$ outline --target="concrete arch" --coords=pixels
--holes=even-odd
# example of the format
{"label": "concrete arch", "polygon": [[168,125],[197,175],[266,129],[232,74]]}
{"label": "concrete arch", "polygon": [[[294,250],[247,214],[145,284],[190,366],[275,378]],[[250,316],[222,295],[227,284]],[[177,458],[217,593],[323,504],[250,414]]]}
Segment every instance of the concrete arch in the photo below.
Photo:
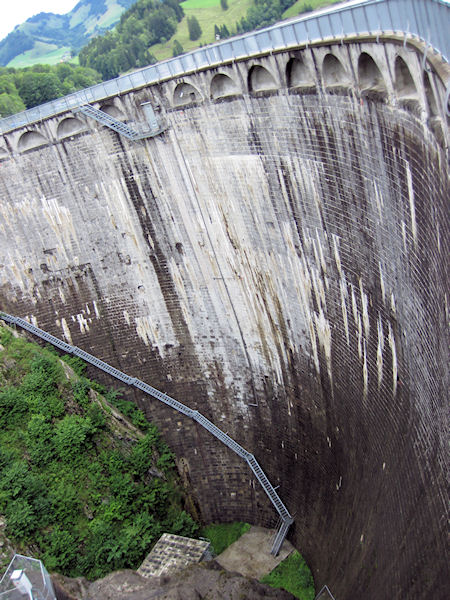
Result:
{"label": "concrete arch", "polygon": [[314,86],[314,80],[308,68],[301,57],[292,57],[288,62],[286,66],[286,79],[288,87],[309,87]]}
{"label": "concrete arch", "polygon": [[387,93],[387,89],[385,81],[380,70],[372,56],[366,52],[362,52],[358,59],[358,83],[362,92],[373,92],[385,96]]}
{"label": "concrete arch", "polygon": [[49,143],[49,142],[43,135],[36,131],[27,131],[20,136],[17,147],[19,152],[23,152],[25,151],[43,146]]}
{"label": "concrete arch", "polygon": [[122,111],[113,104],[108,104],[108,103],[101,106],[100,109],[101,110],[112,117],[117,119],[120,120],[124,120],[125,116]]}
{"label": "concrete arch", "polygon": [[181,106],[190,104],[201,101],[202,97],[198,89],[191,84],[184,82],[180,82],[176,87],[173,93],[173,106]]}
{"label": "concrete arch", "polygon": [[58,125],[56,134],[58,139],[62,139],[76,134],[86,130],[85,125],[78,119],[74,117],[69,117],[62,120]]}
{"label": "concrete arch", "polygon": [[223,73],[218,73],[214,75],[211,81],[210,88],[210,97],[213,99],[217,99],[229,96],[240,94],[241,92],[234,80],[228,75]]}
{"label": "concrete arch", "polygon": [[278,87],[274,78],[270,72],[264,67],[260,65],[253,65],[250,69],[248,73],[248,91],[253,92],[274,90]]}
{"label": "concrete arch", "polygon": [[410,71],[405,61],[401,56],[397,56],[395,60],[394,75],[394,88],[399,98],[418,98],[418,92]]}
{"label": "concrete arch", "polygon": [[430,117],[437,116],[439,114],[438,107],[434,93],[431,84],[430,78],[427,72],[424,70],[423,77],[423,81],[426,101],[428,112]]}
{"label": "concrete arch", "polygon": [[347,74],[339,59],[333,54],[329,53],[325,55],[322,64],[322,74],[323,82],[325,87],[334,87],[343,85],[345,86],[349,84],[349,79]]}

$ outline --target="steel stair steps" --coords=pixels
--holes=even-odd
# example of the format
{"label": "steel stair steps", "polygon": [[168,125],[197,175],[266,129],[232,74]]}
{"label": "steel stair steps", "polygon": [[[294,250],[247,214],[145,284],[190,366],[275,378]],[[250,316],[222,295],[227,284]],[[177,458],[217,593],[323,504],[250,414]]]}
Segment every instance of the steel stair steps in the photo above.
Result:
{"label": "steel stair steps", "polygon": [[133,128],[129,125],[115,118],[101,110],[97,109],[91,105],[87,104],[79,107],[73,110],[74,113],[80,112],[86,116],[92,118],[103,125],[113,130],[131,140],[135,141],[149,137],[153,137],[165,130],[165,127],[158,123],[155,118],[156,128],[148,129],[139,131]]}

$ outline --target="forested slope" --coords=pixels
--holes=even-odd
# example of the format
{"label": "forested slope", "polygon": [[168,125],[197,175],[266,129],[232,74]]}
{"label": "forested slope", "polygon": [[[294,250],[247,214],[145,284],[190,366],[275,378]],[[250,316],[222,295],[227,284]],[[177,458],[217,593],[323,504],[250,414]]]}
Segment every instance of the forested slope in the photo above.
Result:
{"label": "forested slope", "polygon": [[[0,42],[0,65],[5,66],[14,61],[11,66],[24,66],[35,63],[42,56],[44,62],[49,59],[49,54],[54,53],[56,62],[65,51],[77,52],[81,47],[87,43],[90,37],[103,33],[115,25],[119,19],[122,12],[133,4],[134,0],[80,0],[70,12],[63,14],[46,13],[42,12],[35,15],[19,25]],[[55,53],[60,48],[60,53]]]}
{"label": "forested slope", "polygon": [[41,558],[48,569],[72,576],[83,575],[90,579],[98,578],[113,570],[126,567],[137,568],[163,531],[192,537],[199,527],[184,509],[186,495],[179,482],[173,455],[155,428],[131,402],[121,400],[117,393],[87,379],[83,374],[86,365],[79,359],[67,356],[61,360],[52,349],[41,348],[5,325],[0,324],[0,515],[6,523],[6,535],[16,551]]}

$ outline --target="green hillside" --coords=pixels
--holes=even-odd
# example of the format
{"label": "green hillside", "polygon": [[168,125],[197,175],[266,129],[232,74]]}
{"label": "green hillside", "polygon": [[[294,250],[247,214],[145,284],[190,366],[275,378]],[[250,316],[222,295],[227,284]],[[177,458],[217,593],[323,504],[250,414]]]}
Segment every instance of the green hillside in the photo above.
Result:
{"label": "green hillside", "polygon": [[341,0],[298,0],[290,7],[284,11],[283,15],[283,19],[285,19],[296,16],[300,14],[312,11],[323,7],[327,5],[334,4],[343,1]]}
{"label": "green hillside", "polygon": [[19,25],[0,42],[0,65],[18,67],[40,63],[47,64],[54,64],[57,57],[62,56],[71,50],[74,54],[94,36],[103,33],[115,25],[123,12],[133,4],[134,0],[80,0],[71,12],[66,14],[40,13],[35,15],[23,23]]}
{"label": "green hillside", "polygon": [[288,15],[310,11],[315,7],[331,2],[333,0],[314,0],[295,3],[295,0],[189,0],[179,3],[175,0],[139,0],[122,15],[119,23],[115,29],[104,36],[92,39],[80,52],[79,59],[81,65],[93,68],[99,72],[105,80],[115,77],[123,73],[182,53],[233,35],[250,31],[273,24]]}
{"label": "green hillside", "polygon": [[33,48],[24,52],[16,57],[8,63],[8,67],[19,68],[23,68],[37,64],[55,65],[63,61],[70,56],[70,63],[77,63],[78,61],[77,57],[73,58],[71,56],[71,50],[69,46],[58,47],[52,44],[36,41]]}
{"label": "green hillside", "polygon": [[[248,10],[253,4],[255,0],[228,0],[228,10],[224,11],[221,7],[220,0],[187,0],[181,3],[186,16],[178,25],[177,31],[167,42],[154,45],[150,50],[157,60],[163,60],[172,57],[174,40],[177,39],[185,51],[189,51],[202,45],[209,44],[215,41],[214,25],[220,26],[225,24],[232,35],[236,33],[236,22],[240,21],[246,14]],[[202,32],[201,37],[197,40],[193,41],[189,39],[187,19],[194,16],[198,19]]]}

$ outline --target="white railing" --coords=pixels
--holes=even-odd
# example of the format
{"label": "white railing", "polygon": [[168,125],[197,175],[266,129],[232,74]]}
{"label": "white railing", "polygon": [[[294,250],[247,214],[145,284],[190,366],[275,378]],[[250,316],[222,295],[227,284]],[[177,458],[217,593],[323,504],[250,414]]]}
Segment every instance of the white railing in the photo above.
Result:
{"label": "white railing", "polygon": [[278,23],[270,27],[219,42],[96,85],[0,120],[0,132],[3,133],[73,109],[142,87],[178,77],[200,70],[256,55],[298,47],[324,40],[343,40],[348,37],[367,34],[373,36],[389,33],[404,36],[405,40],[412,37],[421,39],[432,49],[439,52],[446,61],[450,53],[450,37],[447,32],[450,19],[450,6],[447,0],[358,0],[351,2],[335,5],[319,11]]}

